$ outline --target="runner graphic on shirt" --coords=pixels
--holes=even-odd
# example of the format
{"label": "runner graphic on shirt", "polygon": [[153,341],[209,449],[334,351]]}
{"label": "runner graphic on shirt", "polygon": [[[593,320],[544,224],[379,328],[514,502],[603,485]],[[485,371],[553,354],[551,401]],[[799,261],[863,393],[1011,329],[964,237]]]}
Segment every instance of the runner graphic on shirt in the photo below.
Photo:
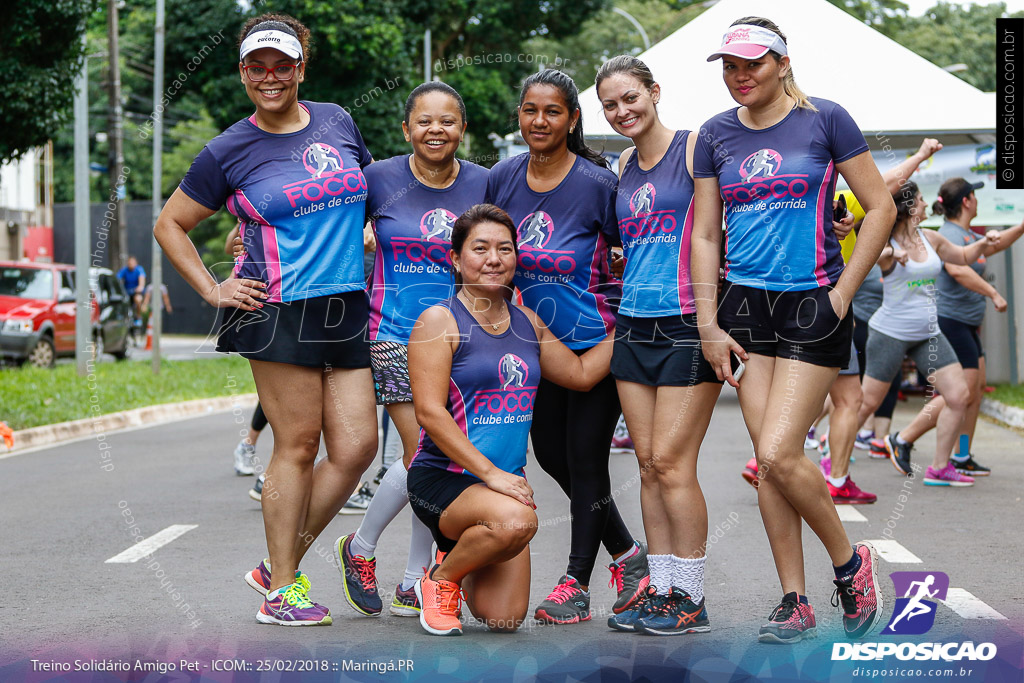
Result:
{"label": "runner graphic on shirt", "polygon": [[760,174],[762,177],[769,178],[774,176],[778,171],[781,160],[781,156],[776,151],[769,149],[761,149],[745,159],[741,166],[740,174],[746,181],[750,181]]}
{"label": "runner graphic on shirt", "polygon": [[551,226],[551,222],[543,211],[537,211],[530,215],[527,221],[524,233],[520,239],[520,246],[526,246],[532,242],[536,248],[542,248],[547,238],[547,229]]}
{"label": "runner graphic on shirt", "polygon": [[430,239],[434,237],[439,237],[446,242],[451,242],[451,236],[453,224],[450,214],[445,208],[435,208],[426,218],[424,222],[430,227],[429,231],[424,235],[424,239]]}
{"label": "runner graphic on shirt", "polygon": [[317,170],[313,174],[313,178],[319,178],[327,170],[337,171],[341,170],[338,160],[331,154],[330,150],[317,143],[315,143],[310,146],[308,151],[310,160],[317,166]]}
{"label": "runner graphic on shirt", "polygon": [[634,197],[635,206],[634,211],[634,217],[638,217],[650,213],[653,207],[652,194],[652,187],[648,182],[638,189]]}
{"label": "runner graphic on shirt", "polygon": [[514,380],[516,387],[523,387],[525,381],[525,377],[520,369],[521,363],[513,354],[509,353],[503,356],[501,363],[502,372],[505,374],[506,378],[502,386],[502,390],[506,389]]}

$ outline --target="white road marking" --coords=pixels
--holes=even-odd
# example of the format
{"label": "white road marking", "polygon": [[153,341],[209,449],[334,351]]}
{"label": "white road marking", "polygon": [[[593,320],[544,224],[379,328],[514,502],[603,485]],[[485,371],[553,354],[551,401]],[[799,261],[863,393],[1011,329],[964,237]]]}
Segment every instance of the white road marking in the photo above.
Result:
{"label": "white road marking", "polygon": [[836,505],[836,510],[841,521],[846,522],[868,522],[867,518],[854,508],[856,507],[849,505]]}
{"label": "white road marking", "polygon": [[168,544],[185,533],[199,526],[192,523],[192,525],[172,525],[161,531],[141,541],[124,551],[105,561],[105,563],[133,563],[151,554],[161,547]]}
{"label": "white road marking", "polygon": [[961,588],[948,588],[947,599],[942,602],[964,619],[979,619],[1006,620],[1006,617],[966,590]]}
{"label": "white road marking", "polygon": [[899,543],[894,540],[881,539],[867,541],[873,545],[882,559],[890,563],[920,563],[923,561]]}

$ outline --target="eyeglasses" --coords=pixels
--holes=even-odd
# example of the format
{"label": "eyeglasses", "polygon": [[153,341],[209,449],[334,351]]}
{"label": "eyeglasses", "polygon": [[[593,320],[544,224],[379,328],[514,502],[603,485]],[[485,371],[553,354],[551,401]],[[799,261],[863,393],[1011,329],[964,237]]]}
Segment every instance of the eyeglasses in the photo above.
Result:
{"label": "eyeglasses", "polygon": [[276,79],[280,81],[286,81],[291,80],[299,63],[294,64],[284,64],[276,66],[271,69],[263,66],[255,65],[242,65],[242,68],[251,82],[261,82],[265,80],[270,72],[272,71]]}

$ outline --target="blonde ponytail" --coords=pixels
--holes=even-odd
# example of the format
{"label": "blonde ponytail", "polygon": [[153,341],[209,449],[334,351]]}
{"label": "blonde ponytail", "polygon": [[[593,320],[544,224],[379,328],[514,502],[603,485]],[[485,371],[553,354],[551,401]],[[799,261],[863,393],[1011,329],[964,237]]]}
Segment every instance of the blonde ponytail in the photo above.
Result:
{"label": "blonde ponytail", "polygon": [[[803,92],[796,82],[793,72],[792,65],[784,77],[783,82],[784,92],[795,100],[797,108],[807,109],[817,112],[817,108],[810,100],[806,93]],[[770,53],[778,60],[781,59],[773,52]]]}

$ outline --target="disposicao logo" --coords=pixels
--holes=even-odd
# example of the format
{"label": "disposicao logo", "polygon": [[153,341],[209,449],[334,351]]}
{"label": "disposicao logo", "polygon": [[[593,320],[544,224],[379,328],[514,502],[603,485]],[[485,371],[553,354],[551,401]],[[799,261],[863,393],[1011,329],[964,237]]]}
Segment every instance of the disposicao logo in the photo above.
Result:
{"label": "disposicao logo", "polygon": [[944,572],[922,572],[904,571],[889,574],[895,586],[897,596],[893,614],[887,626],[882,630],[881,634],[920,635],[930,630],[934,623],[937,603],[930,599],[946,600],[949,584],[949,578]]}
{"label": "disposicao logo", "polygon": [[[927,633],[934,625],[937,602],[946,599],[949,588],[949,578],[945,573],[934,571],[913,572],[912,571],[890,573],[897,597],[892,616],[880,635],[921,635]],[[986,661],[994,658],[997,652],[996,644],[990,643],[957,642],[939,643],[935,642],[913,643],[877,642],[850,643],[842,642],[833,644],[831,660],[880,660],[887,656],[894,656],[900,660]]]}

